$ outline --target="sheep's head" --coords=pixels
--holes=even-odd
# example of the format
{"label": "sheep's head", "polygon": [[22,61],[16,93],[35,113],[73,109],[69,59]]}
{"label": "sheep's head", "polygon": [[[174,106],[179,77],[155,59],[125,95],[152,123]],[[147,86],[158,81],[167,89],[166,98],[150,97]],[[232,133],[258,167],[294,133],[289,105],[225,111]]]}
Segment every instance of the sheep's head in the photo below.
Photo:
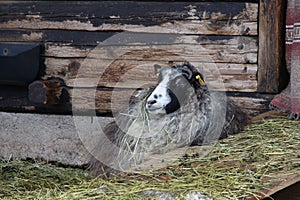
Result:
{"label": "sheep's head", "polygon": [[156,65],[154,66],[156,70],[160,69],[157,85],[146,101],[146,109],[149,113],[154,114],[168,114],[174,112],[180,108],[188,99],[192,98],[195,94],[196,89],[204,86],[206,87],[203,77],[196,69],[196,68],[189,63],[186,62],[181,65],[177,65],[172,67],[163,67]]}

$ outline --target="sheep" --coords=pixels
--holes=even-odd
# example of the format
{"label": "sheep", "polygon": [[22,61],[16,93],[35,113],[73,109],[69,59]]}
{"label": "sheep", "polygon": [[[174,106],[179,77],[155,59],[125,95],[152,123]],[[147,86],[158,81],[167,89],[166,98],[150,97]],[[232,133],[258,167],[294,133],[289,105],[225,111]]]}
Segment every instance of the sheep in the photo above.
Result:
{"label": "sheep", "polygon": [[142,163],[147,156],[155,154],[162,154],[178,148],[193,145],[199,145],[208,144],[219,139],[224,138],[231,134],[235,134],[241,131],[248,120],[247,116],[241,109],[219,92],[211,92],[202,75],[192,64],[188,62],[168,67],[154,66],[155,70],[159,72],[157,85],[140,91],[136,95],[132,97],[129,108],[125,113],[121,113],[110,123],[104,129],[104,135],[100,140],[97,146],[92,153],[92,157],[89,163],[89,169],[91,174],[108,176],[120,171],[126,170],[138,164]]}

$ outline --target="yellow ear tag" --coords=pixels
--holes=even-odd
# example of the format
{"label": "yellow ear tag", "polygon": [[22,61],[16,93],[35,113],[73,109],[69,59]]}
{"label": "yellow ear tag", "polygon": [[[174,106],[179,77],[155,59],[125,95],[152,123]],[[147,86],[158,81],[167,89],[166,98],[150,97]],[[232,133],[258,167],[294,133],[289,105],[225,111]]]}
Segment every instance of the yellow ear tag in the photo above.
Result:
{"label": "yellow ear tag", "polygon": [[197,75],[196,78],[202,86],[203,85],[205,84],[205,83],[203,79],[202,79],[200,75]]}

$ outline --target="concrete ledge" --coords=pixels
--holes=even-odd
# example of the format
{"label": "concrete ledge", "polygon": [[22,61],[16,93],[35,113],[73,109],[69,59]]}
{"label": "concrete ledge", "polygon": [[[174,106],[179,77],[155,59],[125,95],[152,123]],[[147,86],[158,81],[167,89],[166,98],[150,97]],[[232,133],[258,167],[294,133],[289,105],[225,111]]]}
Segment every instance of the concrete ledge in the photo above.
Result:
{"label": "concrete ledge", "polygon": [[[23,159],[27,158],[40,159],[47,161],[53,161],[69,165],[83,165],[87,163],[89,156],[89,154],[79,137],[72,116],[60,115],[22,114],[24,113],[10,113],[0,112],[0,157],[7,159],[12,158],[10,157]],[[98,118],[96,119],[106,124],[111,118]],[[83,117],[86,118],[93,118],[91,117]]]}

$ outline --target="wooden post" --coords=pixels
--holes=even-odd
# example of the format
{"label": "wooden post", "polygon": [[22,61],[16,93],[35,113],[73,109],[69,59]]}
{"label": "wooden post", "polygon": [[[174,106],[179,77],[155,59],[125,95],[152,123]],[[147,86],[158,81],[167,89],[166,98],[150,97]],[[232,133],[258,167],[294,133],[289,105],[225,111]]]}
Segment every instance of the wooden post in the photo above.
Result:
{"label": "wooden post", "polygon": [[287,79],[287,73],[285,69],[285,57],[284,53],[285,47],[285,18],[286,0],[260,0],[259,9],[259,42],[258,65],[258,92],[263,93],[279,93],[286,85]]}

